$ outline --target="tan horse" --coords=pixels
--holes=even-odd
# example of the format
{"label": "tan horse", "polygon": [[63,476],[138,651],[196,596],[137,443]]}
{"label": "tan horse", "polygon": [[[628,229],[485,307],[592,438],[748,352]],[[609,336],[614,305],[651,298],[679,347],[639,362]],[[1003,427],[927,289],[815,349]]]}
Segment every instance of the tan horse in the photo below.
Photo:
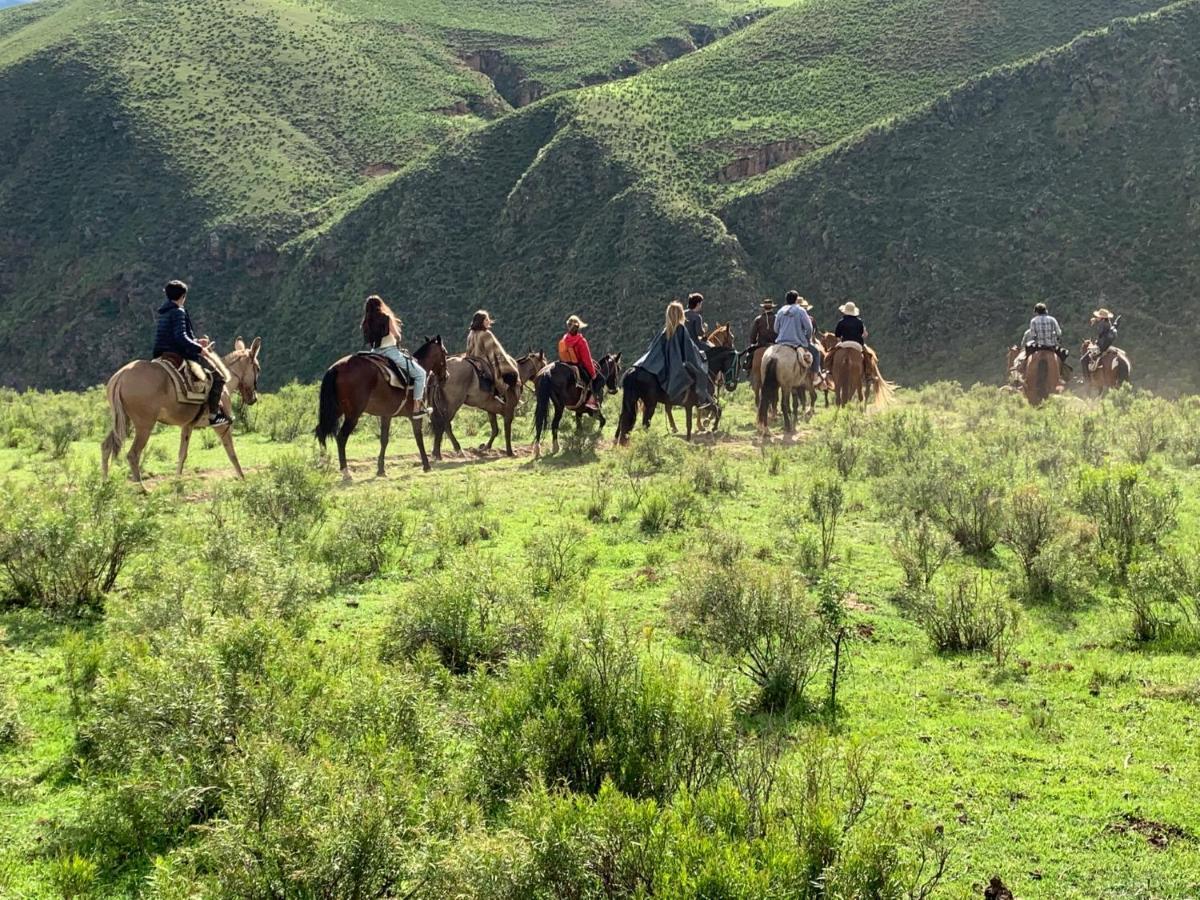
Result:
{"label": "tan horse", "polygon": [[503,417],[506,455],[513,456],[511,433],[513,420],[524,388],[547,364],[546,355],[540,351],[532,351],[516,360],[518,372],[517,384],[506,389],[503,403],[497,400],[494,394],[481,386],[477,372],[470,362],[463,356],[450,357],[446,362],[446,379],[439,379],[434,387],[431,421],[434,435],[433,458],[440,461],[443,435],[449,438],[456,453],[462,453],[461,447],[453,431],[452,422],[460,408],[465,405],[485,411],[489,416],[492,432],[485,446],[490,451],[499,433],[498,417]]}
{"label": "tan horse", "polygon": [[1030,405],[1037,406],[1061,389],[1061,362],[1058,353],[1050,349],[1039,349],[1029,354],[1025,369],[1025,375],[1023,383],[1023,392]]}
{"label": "tan horse", "polygon": [[[180,426],[181,430],[176,474],[181,476],[187,455],[191,433],[197,428],[208,427],[208,403],[186,404],[178,402],[170,376],[159,364],[146,360],[136,360],[123,367],[109,379],[105,390],[114,425],[102,443],[102,472],[107,478],[110,460],[118,455],[132,426],[134,439],[127,458],[134,481],[142,486],[140,466],[141,455],[156,424]],[[230,374],[221,403],[226,413],[230,411],[230,393],[235,391],[240,394],[245,405],[251,405],[257,401],[257,385],[261,369],[258,357],[261,347],[261,338],[256,338],[248,348],[239,336],[233,352],[224,357],[223,361]],[[216,431],[239,478],[244,477],[234,446],[230,425],[218,426]]]}
{"label": "tan horse", "polygon": [[[1081,374],[1085,387],[1096,396],[1103,396],[1108,390],[1117,388],[1124,384],[1130,383],[1131,363],[1124,351],[1115,347],[1111,347],[1101,355],[1095,369],[1090,371],[1086,361],[1081,365]],[[1090,339],[1082,344],[1080,359],[1085,361],[1096,348],[1096,343]]]}
{"label": "tan horse", "polygon": [[[765,349],[762,359],[762,385],[758,406],[758,428],[761,435],[767,437],[770,409],[777,404],[782,413],[785,434],[794,433],[794,419],[803,411],[806,418],[811,417],[815,411],[816,381],[811,369],[813,358],[811,352],[803,348],[775,344]],[[811,396],[812,400],[805,409],[804,397]]]}

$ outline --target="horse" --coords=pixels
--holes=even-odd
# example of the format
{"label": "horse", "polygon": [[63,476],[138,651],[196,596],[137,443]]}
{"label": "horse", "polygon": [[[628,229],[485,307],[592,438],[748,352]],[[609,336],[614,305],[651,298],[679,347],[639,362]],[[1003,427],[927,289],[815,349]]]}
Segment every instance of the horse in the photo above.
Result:
{"label": "horse", "polygon": [[835,402],[838,409],[847,405],[856,398],[865,408],[866,398],[864,387],[865,377],[864,353],[861,345],[854,342],[844,342],[837,346],[831,373],[835,386]]}
{"label": "horse", "polygon": [[592,392],[596,400],[596,409],[585,408],[583,393],[577,386],[576,376],[571,364],[556,362],[545,367],[536,377],[535,386],[536,403],[534,452],[535,457],[540,455],[541,440],[549,418],[550,403],[554,404],[554,415],[550,423],[554,454],[559,451],[558,430],[565,407],[575,411],[577,430],[580,426],[584,412],[598,419],[598,428],[602,431],[606,423],[601,407],[605,393],[612,395],[617,394],[617,376],[620,370],[621,354],[606,354],[596,365],[597,376],[592,385]]}
{"label": "horse", "polygon": [[[806,417],[811,417],[815,411],[816,390],[813,386],[814,378],[811,369],[813,358],[811,351],[801,347],[776,344],[766,349],[762,361],[762,387],[759,400],[757,421],[760,434],[765,437],[768,433],[768,419],[771,408],[777,404],[782,413],[785,434],[793,434],[795,420],[803,409]],[[812,399],[805,410],[804,397],[810,393]]]}
{"label": "horse", "polygon": [[[187,456],[191,433],[197,428],[208,427],[208,403],[182,403],[177,400],[171,377],[160,364],[147,360],[135,360],[117,371],[107,382],[106,395],[112,418],[112,428],[102,443],[102,474],[108,476],[110,460],[118,455],[131,427],[135,438],[127,457],[133,480],[144,489],[140,467],[141,455],[156,424],[176,425],[181,428],[176,474],[181,476]],[[261,370],[259,359],[262,338],[256,337],[248,348],[239,336],[232,352],[222,359],[230,376],[221,399],[222,408],[228,413],[230,392],[237,391],[246,407],[257,402],[257,385]],[[216,431],[239,479],[244,477],[234,446],[230,424],[216,427]]]}
{"label": "horse", "polygon": [[[1130,382],[1131,368],[1130,360],[1123,350],[1112,346],[1100,356],[1095,369],[1090,371],[1086,362],[1081,366],[1081,376],[1086,388],[1097,396],[1103,396],[1107,391],[1121,386]],[[1085,360],[1097,348],[1094,340],[1085,340],[1081,348],[1080,360]]]}
{"label": "horse", "polygon": [[[723,414],[718,401],[722,387],[731,393],[737,388],[739,373],[739,355],[734,347],[731,339],[728,345],[710,347],[705,351],[711,390],[714,399],[712,431],[717,431]],[[678,430],[673,417],[673,404],[664,400],[664,406],[670,429],[675,434]],[[697,418],[699,426],[703,428],[705,411],[701,409]],[[690,440],[691,426],[690,428],[691,407],[687,407],[688,435]]]}
{"label": "horse", "polygon": [[[324,452],[327,438],[336,434],[339,467],[345,484],[351,482],[345,451],[346,443],[364,413],[380,418],[380,448],[376,476],[383,477],[385,473],[385,457],[390,435],[391,418],[401,415],[410,419],[423,470],[428,472],[431,467],[425,450],[421,420],[412,418],[415,404],[411,389],[399,389],[392,387],[378,366],[362,353],[338,359],[325,373],[320,388],[318,423],[315,434]],[[414,355],[415,361],[431,375],[430,381],[446,379],[446,352],[440,336],[427,339]]]}
{"label": "horse", "polygon": [[1023,392],[1030,405],[1037,406],[1060,389],[1061,369],[1061,361],[1058,353],[1052,349],[1038,349],[1030,352],[1027,360],[1023,388]]}
{"label": "horse", "polygon": [[482,387],[475,366],[464,356],[453,356],[446,361],[446,379],[440,379],[435,387],[433,410],[431,421],[434,435],[433,458],[440,461],[443,435],[449,438],[455,452],[461,454],[462,450],[452,427],[453,418],[464,404],[488,412],[492,433],[485,446],[490,451],[499,433],[498,416],[503,416],[506,456],[514,456],[511,438],[512,424],[524,387],[546,364],[545,354],[539,351],[531,351],[516,360],[518,373],[516,383],[510,387],[506,386],[503,403],[497,400],[493,392]]}
{"label": "horse", "polygon": [[[626,443],[637,419],[638,403],[643,407],[642,422],[644,427],[649,427],[656,407],[660,403],[670,407],[672,401],[654,374],[636,366],[627,370],[621,378],[622,396],[622,408],[614,441],[620,445]],[[686,440],[691,440],[693,411],[697,403],[695,388],[690,386],[682,404],[686,413]],[[737,351],[728,350],[736,368]],[[713,364],[710,357],[710,369]]]}

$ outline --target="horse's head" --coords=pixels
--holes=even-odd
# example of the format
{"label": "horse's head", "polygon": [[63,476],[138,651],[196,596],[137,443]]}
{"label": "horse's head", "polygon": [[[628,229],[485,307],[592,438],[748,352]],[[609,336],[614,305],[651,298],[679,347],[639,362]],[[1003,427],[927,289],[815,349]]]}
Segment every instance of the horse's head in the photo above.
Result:
{"label": "horse's head", "polygon": [[1080,352],[1081,356],[1086,355],[1094,349],[1097,345],[1095,341],[1090,339],[1085,339],[1082,344]]}
{"label": "horse's head", "polygon": [[602,382],[609,395],[616,395],[618,388],[618,376],[621,366],[621,353],[613,354],[609,353],[604,356],[597,367],[598,380]]}
{"label": "horse's head", "polygon": [[258,399],[257,386],[261,371],[259,356],[262,342],[261,337],[256,337],[248,348],[240,336],[235,339],[234,350],[223,360],[232,377],[229,389],[238,391],[245,406],[253,405]]}
{"label": "horse's head", "polygon": [[447,352],[440,335],[432,337],[426,336],[424,342],[414,355],[414,359],[426,370],[443,382],[447,381],[447,371],[446,366]]}
{"label": "horse's head", "polygon": [[735,340],[729,322],[719,324],[710,332],[706,338],[707,342],[716,347],[733,348],[735,345]]}
{"label": "horse's head", "polygon": [[726,357],[722,362],[722,372],[726,388],[731,391],[736,389],[738,382],[740,366],[740,355],[731,345],[727,350]]}
{"label": "horse's head", "polygon": [[519,380],[523,384],[531,380],[547,366],[547,358],[544,352],[531,350],[517,360]]}

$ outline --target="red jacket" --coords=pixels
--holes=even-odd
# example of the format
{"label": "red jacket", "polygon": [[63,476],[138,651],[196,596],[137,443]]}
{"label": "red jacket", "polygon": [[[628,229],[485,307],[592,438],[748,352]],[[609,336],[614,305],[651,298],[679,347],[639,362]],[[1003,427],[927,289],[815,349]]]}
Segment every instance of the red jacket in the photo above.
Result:
{"label": "red jacket", "polygon": [[574,334],[566,333],[560,340],[558,350],[560,360],[579,365],[587,372],[590,378],[594,379],[596,375],[595,367],[587,340],[579,333]]}

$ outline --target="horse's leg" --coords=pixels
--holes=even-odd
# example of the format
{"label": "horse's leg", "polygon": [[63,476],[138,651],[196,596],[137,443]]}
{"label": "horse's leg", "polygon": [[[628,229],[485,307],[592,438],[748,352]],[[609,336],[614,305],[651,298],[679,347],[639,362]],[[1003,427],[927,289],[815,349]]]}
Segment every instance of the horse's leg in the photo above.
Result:
{"label": "horse's leg", "polygon": [[456,454],[461,456],[463,452],[460,444],[453,430],[452,421],[448,420],[445,424],[445,434],[450,440]]}
{"label": "horse's leg", "polygon": [[565,409],[564,405],[556,398],[554,402],[555,404],[555,412],[551,423],[552,439],[552,452],[556,454],[559,452],[559,440],[558,436],[560,423]]}
{"label": "horse's leg", "polygon": [[414,437],[419,453],[422,464],[423,471],[427,472],[431,470],[431,465],[427,456],[423,436],[423,430],[421,426],[421,420],[415,418],[412,423]]}
{"label": "horse's leg", "polygon": [[511,409],[506,411],[504,418],[504,432],[506,449],[505,452],[507,457],[513,457],[514,453],[512,447],[512,439],[511,435],[513,418],[515,410]]}
{"label": "horse's leg", "polygon": [[491,427],[492,433],[485,446],[486,450],[491,450],[496,439],[500,433],[500,429],[496,413],[489,412],[489,422]]}
{"label": "horse's leg", "polygon": [[238,478],[244,480],[245,477],[237,456],[233,440],[232,425],[226,425],[221,427],[218,433],[225,450]]}
{"label": "horse's leg", "polygon": [[[648,397],[643,402],[643,427],[647,429],[649,428],[655,411],[657,406],[657,401]],[[668,404],[665,405],[669,419],[671,414],[671,406]],[[672,421],[672,431],[675,431]]]}
{"label": "horse's leg", "polygon": [[346,415],[336,437],[338,451],[339,471],[341,472],[344,483],[349,484],[352,480],[346,458],[346,443],[355,429],[359,414],[352,417]]}
{"label": "horse's leg", "polygon": [[[377,465],[377,477],[381,478],[385,476],[385,463],[386,453],[390,438],[390,428],[392,420],[390,416],[380,416],[380,447]],[[414,425],[419,424],[419,420],[414,420]]]}
{"label": "horse's leg", "polygon": [[693,409],[692,405],[688,404],[685,407],[685,416],[686,428],[685,441],[690,442],[692,434],[693,422]]}
{"label": "horse's leg", "polygon": [[180,434],[180,442],[178,455],[176,477],[182,476],[185,463],[188,453],[190,438],[193,428],[191,424],[182,426]]}
{"label": "horse's leg", "polygon": [[[677,434],[678,430],[673,415],[673,406],[669,403],[664,404],[666,416],[669,424],[670,430],[672,434]],[[647,427],[649,423],[649,415],[647,415],[645,419]]]}
{"label": "horse's leg", "polygon": [[433,447],[432,454],[434,460],[442,461],[441,447],[442,441],[446,428],[445,424],[437,423],[431,421],[431,425],[433,433]]}
{"label": "horse's leg", "polygon": [[143,451],[148,442],[154,426],[153,421],[147,426],[140,422],[135,422],[135,432],[133,441],[127,456],[127,460],[130,466],[133,479],[136,484],[144,489],[140,467],[140,459]]}

